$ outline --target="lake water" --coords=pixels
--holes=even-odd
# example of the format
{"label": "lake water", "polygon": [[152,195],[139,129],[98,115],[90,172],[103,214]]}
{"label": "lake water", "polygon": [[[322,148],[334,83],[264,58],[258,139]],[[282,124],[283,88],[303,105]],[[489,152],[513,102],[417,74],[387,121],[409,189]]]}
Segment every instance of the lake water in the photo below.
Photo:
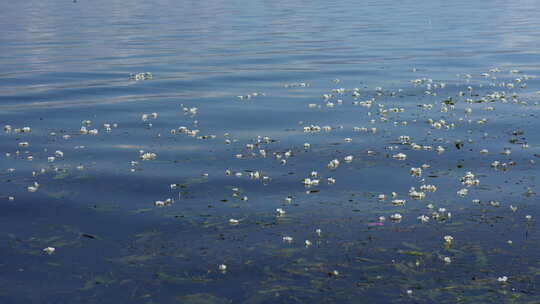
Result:
{"label": "lake water", "polygon": [[1,1],[0,7],[0,125],[7,126],[0,136],[0,303],[359,303],[359,299],[375,303],[540,303],[540,236],[537,231],[540,142],[540,34],[540,6],[538,1],[340,1],[229,1],[115,0],[41,1]]}

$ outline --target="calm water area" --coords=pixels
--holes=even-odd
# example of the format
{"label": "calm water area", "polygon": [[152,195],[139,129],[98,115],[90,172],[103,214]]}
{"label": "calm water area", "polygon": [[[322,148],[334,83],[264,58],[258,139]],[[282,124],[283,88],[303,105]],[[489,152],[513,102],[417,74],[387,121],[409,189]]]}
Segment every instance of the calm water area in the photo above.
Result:
{"label": "calm water area", "polygon": [[0,1],[0,295],[0,303],[185,303],[189,304],[260,303],[540,303],[540,250],[538,188],[540,152],[540,2],[535,0],[445,1],[375,1],[147,0],[5,1]]}

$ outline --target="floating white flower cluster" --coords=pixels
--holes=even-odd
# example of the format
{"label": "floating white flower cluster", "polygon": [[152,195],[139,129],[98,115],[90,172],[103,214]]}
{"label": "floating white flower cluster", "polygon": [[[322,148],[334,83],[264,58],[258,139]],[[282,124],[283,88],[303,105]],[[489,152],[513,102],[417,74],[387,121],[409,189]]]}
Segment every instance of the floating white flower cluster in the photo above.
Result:
{"label": "floating white flower cluster", "polygon": [[425,193],[421,191],[416,191],[415,187],[411,187],[409,191],[409,196],[413,199],[417,200],[421,200],[425,198]]}
{"label": "floating white flower cluster", "polygon": [[240,100],[250,100],[252,97],[265,96],[267,95],[265,93],[264,93],[255,92],[244,95],[239,95],[236,97]]}
{"label": "floating white flower cluster", "polygon": [[468,189],[464,188],[462,189],[461,189],[457,191],[457,195],[463,197],[467,195],[468,193]]}
{"label": "floating white flower cluster", "polygon": [[219,266],[218,264],[218,269],[219,271],[224,273],[225,271],[226,273],[227,267],[225,264],[220,264]]}
{"label": "floating white flower cluster", "polygon": [[26,126],[26,127],[21,128],[17,128],[13,129],[14,128],[10,125],[6,125],[4,126],[4,130],[6,133],[10,133],[13,131],[16,133],[29,133],[32,131],[31,127]]}
{"label": "floating white flower cluster", "polygon": [[293,83],[285,84],[284,87],[287,88],[294,88],[301,87],[301,88],[305,87],[309,87],[310,85],[309,83],[303,82],[296,82],[298,83]]}
{"label": "floating white flower cluster", "polygon": [[421,221],[422,223],[426,223],[428,222],[430,218],[428,216],[424,215],[420,215],[417,219]]}
{"label": "floating white flower cluster", "polygon": [[318,179],[314,179],[306,178],[303,180],[303,184],[307,186],[314,186],[319,185],[320,180]]}
{"label": "floating white flower cluster", "polygon": [[479,185],[480,183],[479,179],[475,178],[475,176],[471,171],[465,173],[465,174],[460,180],[462,184],[468,187],[475,186]]}
{"label": "floating white flower cluster", "polygon": [[448,244],[452,244],[454,240],[454,238],[452,236],[448,235],[447,235],[443,237],[444,241]]}
{"label": "floating white flower cluster", "polygon": [[410,136],[404,135],[400,135],[402,136],[399,136],[398,140],[403,144],[408,144],[411,140]]}
{"label": "floating white flower cluster", "polygon": [[289,236],[285,236],[282,238],[284,242],[291,243],[293,242],[293,237]]}
{"label": "floating white flower cluster", "polygon": [[90,135],[96,135],[100,132],[96,129],[89,129],[85,126],[81,126],[81,127],[79,131],[80,134],[83,135],[89,134]]}
{"label": "floating white flower cluster", "polygon": [[400,153],[392,155],[392,159],[393,158],[397,160],[405,160],[407,157],[407,155],[403,153]]}
{"label": "floating white flower cluster", "polygon": [[418,168],[413,167],[410,169],[410,173],[413,177],[414,176],[420,177],[422,174],[422,168]]}
{"label": "floating white flower cluster", "polygon": [[139,158],[142,160],[155,160],[157,158],[157,154],[152,152],[145,152],[141,150],[140,152],[139,150]]}
{"label": "floating white flower cluster", "polygon": [[27,187],[27,191],[30,192],[35,192],[39,189],[40,185],[38,182],[34,182],[33,185]]}
{"label": "floating white flower cluster", "polygon": [[162,207],[166,206],[171,205],[174,203],[174,200],[170,198],[169,198],[164,201],[159,201],[161,200],[155,201],[154,205],[157,207]]}
{"label": "floating white flower cluster", "polygon": [[53,255],[51,254],[55,253],[56,249],[53,247],[47,247],[42,250],[45,254],[49,255]]}
{"label": "floating white flower cluster", "polygon": [[[336,169],[340,164],[339,160],[335,159],[334,159],[330,161],[327,166],[330,169]],[[352,162],[352,159],[351,160]]]}
{"label": "floating white flower cluster", "polygon": [[437,189],[438,188],[434,185],[421,185],[420,190],[427,192],[435,192]]}
{"label": "floating white flower cluster", "polygon": [[401,206],[405,205],[406,201],[407,200],[399,199],[394,199],[393,201],[392,199],[392,204],[396,206]]}
{"label": "floating white flower cluster", "polygon": [[141,118],[143,122],[144,121],[147,121],[151,119],[157,119],[158,115],[156,112],[154,112],[150,114],[142,114]]}
{"label": "floating white flower cluster", "polygon": [[276,216],[280,217],[285,215],[286,213],[286,211],[281,208],[277,208],[276,211]]}
{"label": "floating white flower cluster", "polygon": [[377,132],[377,128],[375,127],[368,128],[366,127],[353,127],[353,131],[358,132],[372,133],[376,133]]}
{"label": "floating white flower cluster", "polygon": [[390,219],[393,221],[401,221],[402,219],[402,215],[398,213],[397,213],[390,215]]}
{"label": "floating white flower cluster", "polygon": [[152,75],[150,72],[143,72],[141,73],[132,73],[129,78],[132,80],[138,81],[141,80],[148,80],[152,79],[153,76]]}

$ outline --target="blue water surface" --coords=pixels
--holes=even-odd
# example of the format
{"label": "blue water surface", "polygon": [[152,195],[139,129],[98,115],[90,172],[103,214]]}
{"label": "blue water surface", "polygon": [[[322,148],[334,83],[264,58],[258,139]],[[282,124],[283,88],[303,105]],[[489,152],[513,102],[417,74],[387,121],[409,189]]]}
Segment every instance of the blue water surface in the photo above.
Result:
{"label": "blue water surface", "polygon": [[[0,303],[359,303],[359,299],[376,303],[540,303],[540,251],[536,220],[540,216],[537,195],[539,145],[540,57],[540,2],[531,0],[511,1],[264,1],[80,0],[72,1],[0,1],[0,125],[6,126],[0,137]],[[438,189],[414,200],[409,188],[425,185],[435,185]],[[463,184],[467,172],[472,172],[479,185]],[[319,185],[304,186],[304,178],[319,179]],[[326,165],[335,158],[341,163],[333,170]],[[411,168],[422,168],[422,176],[411,176]],[[142,160],[143,153],[155,153],[155,160]],[[98,134],[83,134],[81,126]],[[417,218],[423,214],[430,219],[424,223]],[[465,197],[456,193],[467,188]]]}

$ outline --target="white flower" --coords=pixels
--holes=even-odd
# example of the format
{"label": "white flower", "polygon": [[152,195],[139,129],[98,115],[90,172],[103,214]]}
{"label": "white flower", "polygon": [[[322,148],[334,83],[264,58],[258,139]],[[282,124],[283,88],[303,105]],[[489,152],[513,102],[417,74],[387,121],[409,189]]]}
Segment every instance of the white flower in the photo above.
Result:
{"label": "white flower", "polygon": [[452,261],[450,257],[444,257],[443,260],[444,262],[449,264],[449,263],[453,262]]}
{"label": "white flower", "polygon": [[500,154],[505,155],[509,155],[511,154],[511,150],[509,148],[505,148]]}
{"label": "white flower", "polygon": [[407,200],[398,199],[394,199],[396,200],[392,200],[392,204],[396,206],[401,206],[405,205],[406,201]]}
{"label": "white flower", "polygon": [[328,163],[327,167],[330,169],[336,169],[339,165],[340,164],[339,160],[335,159],[334,159]]}
{"label": "white flower", "polygon": [[458,195],[462,197],[467,195],[468,193],[468,189],[464,188],[458,191],[457,192]]}
{"label": "white flower", "polygon": [[409,196],[413,199],[420,200],[425,198],[425,193],[423,192],[415,191],[417,190],[413,187],[411,187],[411,189],[409,191]]}
{"label": "white flower", "polygon": [[303,185],[310,186],[315,186],[319,184],[319,180],[317,179],[313,179],[313,180],[309,178],[305,178],[303,182],[305,184]]}
{"label": "white flower", "polygon": [[174,201],[170,198],[169,198],[164,201],[160,201],[160,200],[154,202],[154,205],[157,207],[163,207],[169,205],[171,205]]}
{"label": "white flower", "polygon": [[344,161],[348,162],[352,162],[354,157],[351,155],[347,155],[349,156],[344,157]]}
{"label": "white flower", "polygon": [[429,221],[429,217],[425,215],[422,215],[417,218],[423,223],[427,223]]}
{"label": "white flower", "polygon": [[466,174],[459,180],[463,183],[462,184],[467,186],[467,187],[479,185],[480,183],[480,181],[474,177],[476,176],[471,172],[466,172]]}
{"label": "white flower", "polygon": [[218,267],[219,270],[223,272],[225,272],[227,270],[227,266],[224,264],[220,264]]}
{"label": "white flower", "polygon": [[413,177],[414,176],[420,177],[422,174],[422,168],[414,168],[414,167],[410,169],[410,173]]}
{"label": "white flower", "polygon": [[305,245],[306,247],[310,247],[312,244],[313,243],[309,240],[305,240]]}
{"label": "white flower", "polygon": [[235,224],[239,224],[239,220],[231,218],[230,220],[229,218],[229,223],[235,225]]}
{"label": "white flower", "polygon": [[143,160],[155,160],[157,156],[157,154],[155,153],[145,152],[147,153],[143,153],[140,155],[140,159]]}
{"label": "white flower", "polygon": [[402,135],[403,136],[399,136],[399,141],[403,143],[407,143],[410,142],[410,136]]}
{"label": "white flower", "polygon": [[293,241],[293,237],[289,236],[285,236],[282,238],[284,242],[291,243]]}
{"label": "white flower", "polygon": [[405,160],[407,157],[407,155],[403,153],[397,153],[399,154],[392,155],[392,158],[399,160]]}
{"label": "white flower", "polygon": [[378,200],[385,200],[386,196],[383,194],[379,194],[378,196]]}
{"label": "white flower", "polygon": [[38,189],[40,185],[36,182],[34,182],[35,183],[31,186],[28,186],[27,188],[28,192],[36,192]]}
{"label": "white flower", "polygon": [[322,231],[321,229],[316,229],[315,231],[318,237],[319,236],[320,238]]}
{"label": "white flower", "polygon": [[276,215],[278,216],[282,216],[286,214],[286,210],[285,212],[282,208],[277,208],[276,211]]}
{"label": "white flower", "polygon": [[327,177],[328,184],[335,184],[336,182],[336,180],[334,178],[330,177],[328,179]]}
{"label": "white flower", "polygon": [[451,244],[453,242],[454,238],[452,236],[448,235],[444,236],[443,239],[444,239],[446,243]]}
{"label": "white flower", "polygon": [[262,174],[258,171],[253,171],[255,172],[249,172],[249,177],[252,179],[260,179],[261,175]]}
{"label": "white flower", "polygon": [[55,251],[56,249],[53,247],[47,247],[42,250],[42,251],[47,254],[50,255],[52,255]]}
{"label": "white flower", "polygon": [[398,213],[397,213],[390,215],[390,219],[394,221],[400,221],[402,219],[402,215]]}
{"label": "white flower", "polygon": [[497,281],[502,283],[506,283],[508,279],[508,277],[506,276],[501,276],[503,277],[498,277]]}
{"label": "white flower", "polygon": [[64,154],[62,151],[58,150],[56,151],[55,152],[55,156],[61,158],[65,155]]}
{"label": "white flower", "polygon": [[438,188],[434,185],[422,185],[420,188],[420,190],[428,192],[435,192],[437,189]]}

